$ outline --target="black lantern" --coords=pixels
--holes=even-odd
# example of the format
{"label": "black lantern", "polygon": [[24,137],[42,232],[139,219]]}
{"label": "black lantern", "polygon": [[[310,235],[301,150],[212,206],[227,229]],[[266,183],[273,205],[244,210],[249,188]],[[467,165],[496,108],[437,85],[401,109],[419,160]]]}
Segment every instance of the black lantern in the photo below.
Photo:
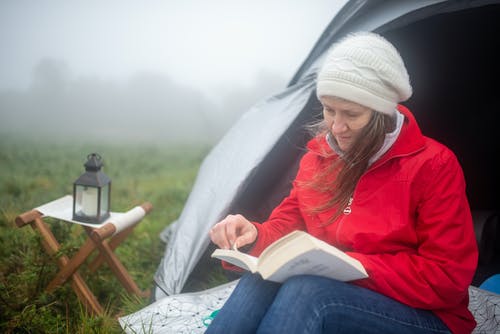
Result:
{"label": "black lantern", "polygon": [[110,216],[110,200],[111,182],[110,178],[101,171],[103,164],[101,156],[95,152],[87,156],[87,161],[84,165],[86,171],[74,182],[73,195],[73,220],[88,223],[92,223],[97,224],[101,223]]}

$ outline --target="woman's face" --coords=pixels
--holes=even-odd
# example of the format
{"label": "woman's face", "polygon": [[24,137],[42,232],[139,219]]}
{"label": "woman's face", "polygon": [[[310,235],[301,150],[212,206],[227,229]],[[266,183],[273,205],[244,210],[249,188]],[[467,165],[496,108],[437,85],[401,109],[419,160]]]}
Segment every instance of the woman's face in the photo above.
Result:
{"label": "woman's face", "polygon": [[360,134],[362,130],[369,122],[374,111],[369,108],[356,103],[335,97],[328,96],[324,96],[320,98],[320,100],[323,106],[323,116],[328,128],[337,142],[340,149],[345,152],[349,150]]}

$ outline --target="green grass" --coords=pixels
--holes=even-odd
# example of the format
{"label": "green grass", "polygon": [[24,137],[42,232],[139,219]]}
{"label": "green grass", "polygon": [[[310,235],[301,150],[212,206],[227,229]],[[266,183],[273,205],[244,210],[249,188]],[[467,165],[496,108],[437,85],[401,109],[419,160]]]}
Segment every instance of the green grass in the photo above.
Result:
{"label": "green grass", "polygon": [[134,230],[132,234],[117,248],[116,253],[139,287],[144,290],[151,288],[153,277],[165,248],[158,235],[167,225],[178,217],[194,182],[200,163],[209,150],[208,145],[201,145],[181,147],[164,144],[148,145],[113,144],[67,143],[33,140],[14,140],[12,136],[0,135],[0,333],[122,333],[116,316],[136,312],[149,303],[149,299],[128,295],[105,264],[97,270],[97,274],[89,273],[84,264],[80,272],[107,312],[102,316],[93,316],[86,314],[69,284],[65,284],[49,294],[44,290],[57,271],[56,257],[64,254],[71,257],[81,245],[87,236],[79,226],[54,220],[49,223],[56,237],[62,245],[62,251],[52,258],[42,250],[41,239],[29,226],[18,228],[14,221],[16,216],[37,206],[72,192],[72,183],[84,170],[83,164],[88,153],[97,152],[104,158],[104,171],[112,180],[111,211],[122,212],[146,201],[152,202],[154,209]]}

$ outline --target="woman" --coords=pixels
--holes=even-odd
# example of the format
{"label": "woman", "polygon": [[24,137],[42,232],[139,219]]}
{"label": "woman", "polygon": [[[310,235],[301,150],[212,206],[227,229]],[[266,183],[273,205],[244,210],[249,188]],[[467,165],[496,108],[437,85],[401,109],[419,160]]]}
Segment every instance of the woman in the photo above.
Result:
{"label": "woman", "polygon": [[269,243],[294,230],[303,230],[341,249],[364,265],[370,277],[347,283],[312,275],[295,276],[281,284],[263,280],[257,275],[245,274],[226,303],[208,329],[207,333],[462,333],[470,333],[476,324],[468,308],[468,288],[476,268],[478,255],[470,210],[466,196],[464,176],[456,157],[447,147],[423,135],[410,111],[399,103],[408,99],[412,93],[409,77],[402,59],[392,44],[376,33],[360,32],[346,37],[332,46],[318,75],[317,94],[323,108],[323,130],[308,143],[308,150],[303,157],[291,192],[262,224],[251,222],[241,215],[229,215],[210,230],[211,240],[221,248],[248,246],[252,255],[258,255]]}

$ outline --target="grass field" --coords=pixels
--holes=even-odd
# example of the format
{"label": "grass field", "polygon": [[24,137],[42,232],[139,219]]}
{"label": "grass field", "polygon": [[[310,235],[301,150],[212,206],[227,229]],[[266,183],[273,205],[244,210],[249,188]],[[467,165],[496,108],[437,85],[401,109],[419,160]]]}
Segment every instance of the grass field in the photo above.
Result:
{"label": "grass field", "polygon": [[[17,215],[49,201],[71,193],[73,181],[84,171],[83,164],[88,153],[98,152],[103,158],[105,164],[103,170],[112,180],[111,211],[122,212],[146,201],[152,202],[154,209],[135,229],[125,242],[115,252],[141,289],[149,289],[165,246],[157,236],[167,225],[178,217],[195,179],[200,163],[210,148],[208,144],[182,147],[157,144],[132,145],[112,143],[98,144],[66,143],[28,139],[14,140],[12,136],[2,135],[0,142],[0,333],[123,333],[115,316],[136,311],[148,304],[149,300],[128,295],[106,266],[99,267],[97,274],[87,273],[84,266],[80,271],[91,289],[106,309],[106,316],[91,317],[85,313],[69,284],[64,285],[51,294],[43,292],[57,270],[55,260],[42,251],[39,236],[28,226],[18,229],[14,221]],[[71,257],[87,236],[79,226],[52,220],[50,224],[63,249],[61,253]]]}

